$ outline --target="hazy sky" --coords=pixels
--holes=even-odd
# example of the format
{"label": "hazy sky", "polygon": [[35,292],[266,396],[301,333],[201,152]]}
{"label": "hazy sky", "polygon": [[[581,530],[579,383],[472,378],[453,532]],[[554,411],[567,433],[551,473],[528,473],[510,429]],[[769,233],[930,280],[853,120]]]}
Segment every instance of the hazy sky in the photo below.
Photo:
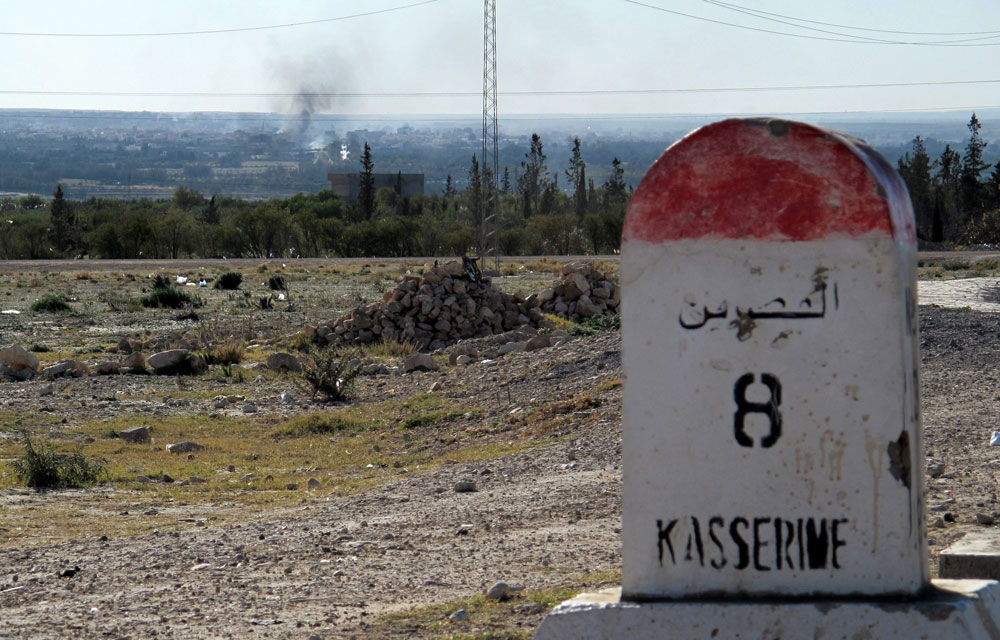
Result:
{"label": "hazy sky", "polygon": [[[805,2],[789,0],[731,0],[737,7],[773,13],[768,21],[704,0],[641,0],[646,6],[624,0],[497,0],[499,114],[532,113],[770,113],[1000,107],[1000,82],[930,86],[753,92],[644,93],[532,96],[503,95],[519,91],[624,91],[1000,80],[994,64],[1000,54],[1000,3],[995,0],[844,0],[836,2]],[[365,94],[467,92],[472,96],[331,98],[314,100],[311,108],[324,113],[477,113],[481,112],[483,3],[479,0],[436,0],[426,4],[373,15],[285,28],[198,35],[119,37],[67,37],[0,34],[0,108],[28,107],[176,111],[209,110],[299,112],[304,101],[280,96],[245,97],[102,95],[55,95],[36,92],[271,94],[310,92]],[[116,0],[4,0],[0,5],[0,31],[16,33],[140,33],[235,29],[335,18],[414,4],[421,0],[163,0],[157,3]],[[966,41],[991,46],[931,46],[830,41],[851,39],[847,34],[900,42]],[[665,12],[654,7],[748,27],[807,36],[795,37],[749,30]],[[935,32],[927,35],[888,32]]]}

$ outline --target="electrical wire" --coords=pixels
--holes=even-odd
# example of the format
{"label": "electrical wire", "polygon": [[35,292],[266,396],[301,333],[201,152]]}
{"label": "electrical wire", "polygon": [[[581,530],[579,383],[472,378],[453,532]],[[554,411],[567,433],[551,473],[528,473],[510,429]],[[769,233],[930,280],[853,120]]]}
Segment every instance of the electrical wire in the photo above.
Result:
{"label": "electrical wire", "polygon": [[[501,97],[622,95],[759,92],[831,90],[966,85],[1000,83],[1000,79],[978,79],[971,80],[872,83],[727,87],[662,88],[652,89],[590,89],[568,90],[518,90],[498,92]],[[394,98],[479,98],[483,93],[470,91],[406,92],[280,92],[276,93],[258,92],[143,92],[0,90],[0,95],[28,95],[94,97],[187,97],[210,98],[319,98],[342,99]]]}
{"label": "electrical wire", "polygon": [[634,0],[620,0],[626,3],[662,12],[720,25],[762,33],[812,40],[858,44],[927,46],[942,47],[985,47],[1000,46],[1000,42],[987,43],[979,42],[974,43],[966,42],[932,42],[881,40],[846,34],[847,38],[839,38],[809,35],[768,29],[724,21],[678,11]]}
{"label": "electrical wire", "polygon": [[35,32],[0,32],[0,36],[25,37],[63,37],[86,38],[124,38],[185,36],[236,33],[280,29],[333,22],[399,11],[437,2],[440,0],[423,0],[415,3],[344,16],[281,24],[247,27],[190,31],[127,33],[57,33]]}
{"label": "electrical wire", "polygon": [[864,39],[873,43],[890,44],[906,44],[939,45],[969,42],[977,42],[985,40],[996,40],[1000,35],[994,35],[954,40],[928,41],[912,43],[874,38],[812,27],[805,26],[792,21],[769,17],[765,15],[758,14],[754,10],[741,8],[734,5],[729,5],[711,0],[701,0],[709,4],[757,18],[815,32]]}
{"label": "electrical wire", "polygon": [[860,27],[813,20],[755,9],[718,0],[701,0],[709,4],[731,9],[751,12],[757,14],[772,16],[807,23],[854,30],[903,35],[955,36],[1000,34],[1000,30],[986,31],[951,32],[935,32],[905,31]]}

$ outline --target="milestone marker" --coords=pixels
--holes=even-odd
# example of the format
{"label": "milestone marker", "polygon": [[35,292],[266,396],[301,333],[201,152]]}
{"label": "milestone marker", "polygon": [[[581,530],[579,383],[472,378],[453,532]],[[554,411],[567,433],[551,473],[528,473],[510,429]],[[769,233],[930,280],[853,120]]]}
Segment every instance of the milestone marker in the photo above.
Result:
{"label": "milestone marker", "polygon": [[902,181],[883,159],[858,140],[808,125],[776,120],[729,120],[700,129],[670,148],[648,173],[632,199],[623,237],[624,466],[623,595],[639,599],[721,595],[914,594],[928,583],[922,492],[922,453],[918,411],[914,231],[909,199]]}
{"label": "milestone marker", "polygon": [[626,218],[622,242],[623,426],[623,582],[621,590],[582,595],[557,606],[538,630],[537,639],[576,638],[1000,638],[1000,584],[987,580],[929,580],[924,511],[915,275],[916,242],[910,201],[901,178],[878,154],[857,139],[809,125],[781,120],[726,120],[695,131],[663,153],[635,192]]}

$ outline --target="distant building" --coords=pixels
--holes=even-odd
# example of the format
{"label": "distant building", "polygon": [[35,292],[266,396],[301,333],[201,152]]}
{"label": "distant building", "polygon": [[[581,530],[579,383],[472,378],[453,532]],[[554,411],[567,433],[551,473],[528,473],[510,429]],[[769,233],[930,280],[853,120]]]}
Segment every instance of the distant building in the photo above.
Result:
{"label": "distant building", "polygon": [[[402,173],[373,173],[375,190],[386,187],[395,189],[399,185],[402,196],[407,197],[424,193],[424,174]],[[327,175],[332,185],[331,190],[346,202],[352,203],[356,202],[360,187],[360,178],[358,173],[331,173]]]}

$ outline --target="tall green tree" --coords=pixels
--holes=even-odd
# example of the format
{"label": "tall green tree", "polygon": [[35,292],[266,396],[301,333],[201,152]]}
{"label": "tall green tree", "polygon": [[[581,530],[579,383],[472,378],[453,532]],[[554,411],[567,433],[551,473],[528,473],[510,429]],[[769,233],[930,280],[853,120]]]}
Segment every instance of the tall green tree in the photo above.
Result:
{"label": "tall green tree", "polygon": [[981,125],[974,112],[967,126],[970,132],[970,137],[963,156],[959,176],[959,197],[963,215],[965,219],[980,213],[985,209],[984,191],[980,175],[992,165],[983,161],[983,153],[987,144],[980,135]]}
{"label": "tall green tree", "polygon": [[604,208],[607,210],[616,210],[623,209],[628,200],[628,194],[627,187],[624,180],[624,169],[621,162],[617,156],[613,160],[611,173],[603,188],[604,192]]}
{"label": "tall green tree", "polygon": [[574,208],[578,217],[582,218],[586,212],[587,208],[587,197],[586,164],[582,158],[581,140],[576,136],[573,141],[573,147],[571,155],[569,168],[565,172],[574,193]]}
{"label": "tall green tree", "polygon": [[899,171],[907,185],[913,207],[918,234],[927,239],[932,235],[934,201],[932,191],[931,160],[927,153],[922,138],[918,135],[912,142],[912,155],[907,153],[899,159],[898,165]]}
{"label": "tall green tree", "polygon": [[374,166],[371,150],[369,143],[365,141],[364,146],[364,150],[360,160],[362,168],[359,178],[358,208],[360,213],[359,217],[364,220],[370,220],[373,216],[375,209],[375,183],[373,170]]}
{"label": "tall green tree", "polygon": [[522,197],[522,213],[525,218],[530,217],[538,208],[539,200],[548,183],[547,179],[548,171],[545,163],[546,157],[543,151],[543,146],[540,136],[536,133],[532,133],[529,152],[525,156],[525,160],[521,162],[522,172],[519,181],[519,191]]}
{"label": "tall green tree", "polygon": [[[940,232],[942,242],[949,233],[951,229],[956,229],[959,223],[958,216],[959,181],[961,170],[961,156],[947,144],[941,155],[934,163],[935,172],[933,178],[935,194],[935,204],[934,223]],[[932,236],[939,235],[932,232]]]}
{"label": "tall green tree", "polygon": [[[456,197],[458,193],[453,183],[453,180],[451,174],[448,174],[446,178],[444,189],[442,195],[447,201]],[[446,201],[445,207],[448,206]]]}
{"label": "tall green tree", "polygon": [[51,241],[57,250],[62,253],[67,251],[74,245],[73,236],[75,222],[72,207],[65,199],[61,184],[57,184],[50,206],[50,231]]}

